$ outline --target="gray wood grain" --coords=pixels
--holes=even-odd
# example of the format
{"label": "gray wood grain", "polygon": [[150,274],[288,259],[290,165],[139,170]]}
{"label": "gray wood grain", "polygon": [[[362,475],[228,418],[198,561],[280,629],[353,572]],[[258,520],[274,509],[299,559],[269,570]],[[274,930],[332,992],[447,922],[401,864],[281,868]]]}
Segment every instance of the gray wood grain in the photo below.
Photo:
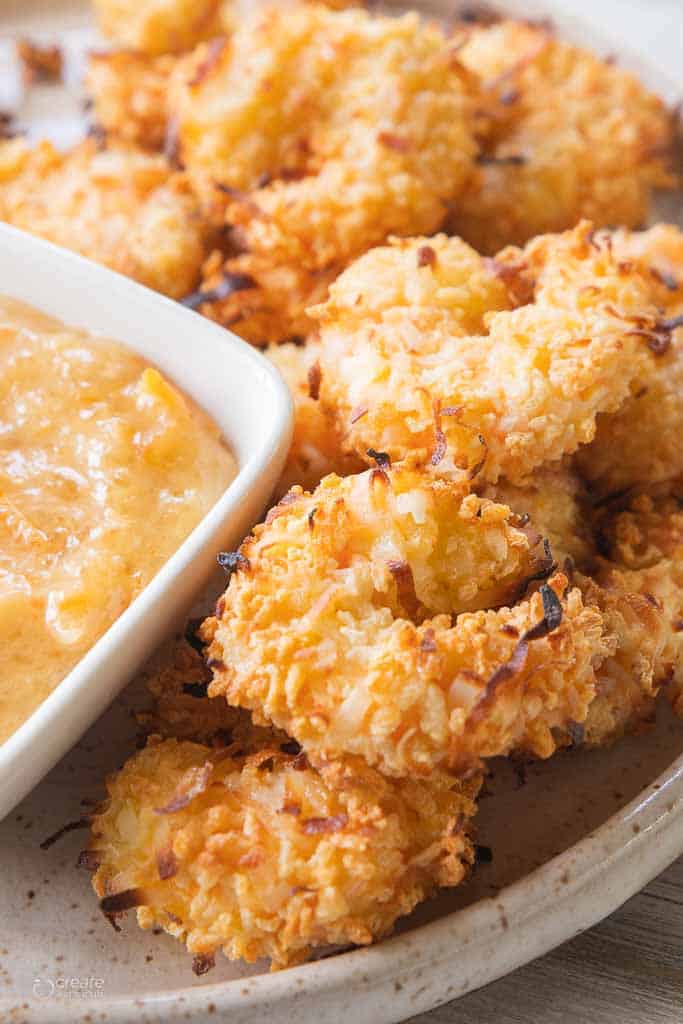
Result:
{"label": "gray wood grain", "polygon": [[683,1023],[683,857],[607,920],[542,958],[481,990],[426,1014],[412,1018],[411,1024],[569,1024],[678,1024]]}

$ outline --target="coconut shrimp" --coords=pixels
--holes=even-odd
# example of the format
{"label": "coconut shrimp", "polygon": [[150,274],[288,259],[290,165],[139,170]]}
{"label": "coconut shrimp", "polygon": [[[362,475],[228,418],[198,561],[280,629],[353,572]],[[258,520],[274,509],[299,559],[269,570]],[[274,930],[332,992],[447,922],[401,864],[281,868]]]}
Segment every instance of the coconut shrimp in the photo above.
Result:
{"label": "coconut shrimp", "polygon": [[[235,252],[226,260],[217,255],[205,266],[202,311],[256,343],[276,342],[311,333],[305,307],[323,298],[328,284],[351,260],[392,233],[402,235],[436,231],[446,216],[448,202],[459,195],[474,167],[476,83],[459,65],[446,34],[412,14],[398,18],[373,15],[358,9],[338,12],[311,3],[286,12],[272,7],[245,21],[230,40],[200,46],[182,76],[177,76],[170,101],[177,131],[178,155],[213,214],[229,225]],[[251,279],[251,288],[219,290],[225,275]]]}
{"label": "coconut shrimp", "polygon": [[610,564],[614,565],[630,589],[641,595],[657,615],[664,636],[654,669],[656,688],[661,687],[678,713],[683,715],[683,568],[683,487],[680,479],[641,491],[635,491],[614,503],[602,507],[598,516],[601,546]]}
{"label": "coconut shrimp", "polygon": [[280,499],[293,485],[298,484],[305,490],[313,490],[323,477],[331,473],[345,476],[364,469],[361,459],[344,453],[334,420],[325,414],[319,401],[318,359],[320,347],[311,340],[306,345],[283,344],[270,346],[264,353],[282,374],[290,390],[294,404],[294,433],[287,459],[275,492],[275,498]]}
{"label": "coconut shrimp", "polygon": [[264,745],[247,754],[187,741],[152,739],[146,749],[133,756],[107,783],[108,798],[92,822],[92,839],[83,860],[97,869],[92,880],[104,912],[112,917],[135,907],[142,928],[160,927],[184,942],[194,957],[194,971],[204,974],[221,948],[232,959],[270,958],[274,969],[304,960],[313,949],[330,944],[367,944],[391,931],[396,921],[440,886],[456,886],[463,878],[474,856],[465,826],[475,810],[476,779],[464,784],[437,773],[427,781],[386,779],[357,758],[312,767],[301,754],[286,753],[278,744]]}
{"label": "coconut shrimp", "polygon": [[0,144],[0,219],[111,267],[168,296],[179,298],[195,285],[208,244],[207,229],[185,175],[173,172],[161,157],[126,148],[100,150],[92,138],[64,154],[45,141],[33,149],[20,139]]}
{"label": "coconut shrimp", "polygon": [[650,286],[650,299],[662,310],[662,320],[671,328],[661,337],[661,354],[639,378],[630,398],[614,413],[599,416],[595,440],[579,454],[578,466],[597,496],[604,496],[635,485],[647,485],[670,479],[683,473],[683,233],[674,225],[660,224],[645,232],[620,231],[599,234],[600,244],[611,247],[617,260],[636,266]]}
{"label": "coconut shrimp", "polygon": [[538,233],[568,229],[585,216],[599,226],[617,224],[636,227],[646,220],[654,188],[672,186],[675,181],[668,168],[674,136],[673,120],[663,103],[629,73],[607,60],[556,39],[548,27],[506,20],[492,25],[468,27],[460,36],[459,60],[480,78],[489,115],[476,174],[464,194],[454,206],[449,228],[489,255],[506,244],[522,244]]}
{"label": "coconut shrimp", "polygon": [[610,650],[599,611],[585,606],[578,590],[567,589],[567,579],[559,573],[529,598],[524,597],[529,581],[547,576],[553,566],[543,545],[538,553],[509,508],[468,493],[464,487],[409,467],[389,468],[383,460],[379,468],[348,478],[327,477],[311,496],[294,488],[233,557],[234,573],[213,617],[200,629],[215,676],[208,692],[252,711],[256,721],[273,723],[297,740],[310,756],[333,757],[343,753],[360,754],[371,764],[392,775],[427,775],[439,766],[459,770],[487,757],[522,749],[547,757],[555,748],[553,730],[584,719],[595,692],[595,669]]}
{"label": "coconut shrimp", "polygon": [[[607,248],[594,244],[591,225],[584,223],[566,234],[538,237],[523,250],[507,249],[492,261],[478,256],[458,238],[406,239],[371,251],[354,263],[331,287],[329,301],[311,311],[319,322],[321,339],[321,396],[324,406],[338,419],[347,447],[362,455],[369,447],[385,451],[396,461],[411,453],[448,474],[462,474],[493,484],[502,476],[518,485],[543,464],[557,462],[594,438],[597,414],[616,410],[636,389],[639,375],[652,371],[670,332],[639,271],[617,261]],[[451,288],[452,266],[473,267],[473,279]],[[497,291],[491,284],[496,275],[508,287]]]}

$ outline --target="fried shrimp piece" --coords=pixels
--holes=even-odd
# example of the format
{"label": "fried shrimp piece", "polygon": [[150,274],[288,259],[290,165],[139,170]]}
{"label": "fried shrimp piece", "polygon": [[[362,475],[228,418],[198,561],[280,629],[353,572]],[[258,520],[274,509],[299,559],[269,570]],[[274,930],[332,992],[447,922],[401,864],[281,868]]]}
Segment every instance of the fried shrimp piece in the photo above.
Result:
{"label": "fried shrimp piece", "polygon": [[454,206],[450,227],[482,252],[493,253],[505,244],[522,244],[536,234],[567,229],[586,216],[597,225],[623,224],[634,228],[646,220],[653,188],[674,184],[667,170],[667,152],[673,144],[673,122],[662,101],[647,91],[634,76],[595,55],[555,39],[548,28],[523,22],[503,21],[493,25],[467,29],[457,57],[482,79],[489,110],[489,121],[477,172],[466,192]]}
{"label": "fried shrimp piece", "polygon": [[595,554],[591,527],[585,511],[585,498],[582,485],[576,474],[566,467],[556,470],[542,469],[533,474],[524,486],[518,487],[500,479],[495,486],[489,485],[482,490],[482,495],[496,501],[507,505],[521,517],[528,518],[529,528],[538,532],[542,538],[547,539],[554,560],[558,566],[588,566]]}
{"label": "fried shrimp piece", "polygon": [[253,724],[247,712],[229,706],[220,698],[212,699],[206,696],[212,673],[199,653],[185,638],[181,636],[170,649],[165,648],[155,656],[142,673],[141,678],[153,699],[152,705],[137,714],[136,718],[147,734],[220,746],[230,745],[245,752],[252,752],[266,745],[288,744],[288,736],[273,729],[263,729]]}
{"label": "fried shrimp piece", "polygon": [[319,346],[310,340],[304,345],[284,344],[270,346],[264,353],[281,373],[289,387],[294,403],[294,433],[289,453],[274,495],[278,500],[296,483],[306,490],[313,490],[323,477],[331,473],[345,476],[361,471],[365,466],[358,457],[344,453],[334,420],[325,414],[318,399],[318,368]]}
{"label": "fried shrimp piece", "polygon": [[596,508],[595,517],[601,548],[606,555],[625,569],[632,570],[649,569],[666,559],[672,558],[683,545],[683,479],[676,479],[641,490],[636,489]]}
{"label": "fried shrimp piece", "polygon": [[[254,7],[265,7],[268,0],[136,0],[93,0],[101,31],[123,48],[154,56],[190,50],[201,41],[233,31],[242,19],[246,18]],[[362,2],[354,5],[348,0],[319,0],[325,6],[335,10],[350,6],[362,6]],[[278,0],[280,7],[293,7],[298,0]]]}
{"label": "fried shrimp piece", "polygon": [[660,224],[644,232],[619,231],[601,234],[602,244],[610,244],[617,259],[635,264],[649,283],[652,299],[662,310],[667,324],[680,327],[662,335],[661,356],[651,364],[651,371],[639,378],[634,394],[614,413],[598,417],[598,428],[594,442],[579,454],[578,465],[597,496],[607,495],[631,486],[655,484],[683,473],[683,233],[674,225]]}
{"label": "fried shrimp piece", "polygon": [[[598,528],[601,548],[608,560],[603,563],[603,573],[619,579],[621,587],[639,595],[649,606],[648,616],[659,621],[658,627],[651,621],[646,627],[651,636],[662,634],[654,665],[654,691],[662,687],[678,714],[683,713],[683,488],[678,480],[627,496],[598,510]],[[648,643],[637,634],[637,645],[646,651]],[[648,624],[648,617],[641,611],[641,625]]]}
{"label": "fried shrimp piece", "polygon": [[[616,410],[629,396],[640,376],[654,365],[660,340],[670,335],[639,271],[619,264],[606,248],[593,244],[591,224],[584,222],[571,232],[536,238],[525,250],[507,249],[492,261],[481,258],[457,238],[413,239],[372,250],[353,264],[331,287],[328,302],[310,311],[321,324],[322,404],[337,416],[347,447],[361,454],[370,446],[387,452],[397,460],[412,452],[438,466],[442,474],[462,472],[494,484],[500,476],[519,484],[543,464],[556,462],[593,438],[597,414]],[[508,308],[515,298],[528,304]]]}
{"label": "fried shrimp piece", "polygon": [[230,959],[270,957],[274,969],[302,961],[317,947],[332,944],[367,944],[391,931],[395,922],[439,886],[456,886],[474,857],[464,826],[476,809],[470,795],[477,788],[436,773],[427,783],[414,780],[387,780],[357,758],[313,768],[303,759],[266,746],[247,758],[198,744],[170,740],[150,744],[107,781],[108,802],[93,821],[88,862],[98,864],[93,883],[104,913],[113,916],[136,906],[138,922],[144,929],[157,925],[184,942],[195,957],[195,972],[204,973],[220,948]]}
{"label": "fried shrimp piece", "polygon": [[[225,262],[213,260],[207,267],[203,286],[207,296],[201,310],[256,343],[265,344],[311,333],[305,307],[324,298],[326,286],[355,257],[388,237],[437,231],[447,212],[447,203],[461,193],[473,168],[475,83],[456,61],[446,34],[412,14],[400,18],[372,15],[359,9],[337,12],[309,3],[284,12],[272,6],[244,23],[231,40],[200,47],[183,75],[176,78],[171,103],[177,122],[180,157],[208,205],[229,223],[238,252]],[[229,290],[225,298],[215,284],[223,272],[250,277],[252,289]]]}
{"label": "fried shrimp piece", "polygon": [[180,297],[195,285],[204,254],[207,230],[185,176],[171,171],[163,158],[121,148],[100,151],[91,138],[64,155],[45,141],[33,150],[23,143],[18,146],[13,141],[0,145],[0,219],[105,264],[171,297]]}
{"label": "fried shrimp piece", "polygon": [[595,690],[595,668],[609,652],[599,611],[584,607],[578,589],[565,593],[567,579],[560,574],[533,596],[514,606],[485,611],[518,599],[530,579],[548,574],[548,560],[533,565],[529,538],[514,524],[509,508],[489,502],[448,481],[435,479],[425,470],[379,468],[344,480],[328,476],[310,496],[295,488],[241,546],[231,583],[217,606],[217,618],[207,620],[201,629],[215,673],[209,692],[252,711],[256,721],[273,723],[295,738],[311,756],[333,757],[345,753],[359,754],[388,774],[425,776],[440,765],[459,771],[483,758],[522,749],[547,757],[554,749],[553,730],[584,719]]}
{"label": "fried shrimp piece", "polygon": [[[243,22],[234,38],[198,48],[174,99],[179,120],[181,156],[191,170],[233,189],[255,189],[264,175],[279,178],[281,184],[295,177],[317,174],[326,161],[364,156],[368,176],[380,157],[387,172],[394,171],[405,180],[377,183],[379,203],[391,201],[390,187],[408,187],[414,177],[427,186],[422,202],[436,209],[445,190],[462,184],[470,172],[475,148],[468,121],[475,96],[473,83],[454,59],[445,33],[412,14],[397,18],[372,15],[361,10],[331,11],[316,3],[286,10],[268,6]],[[410,217],[408,195],[401,214]],[[447,148],[456,143],[456,151],[448,157]],[[441,123],[449,115],[455,124]]]}
{"label": "fried shrimp piece", "polygon": [[218,35],[230,27],[234,0],[93,0],[95,10],[101,31],[121,47],[154,56],[189,50],[202,40]]}
{"label": "fried shrimp piece", "polygon": [[267,259],[262,261],[252,252],[227,258],[224,249],[213,249],[203,266],[200,290],[187,297],[186,302],[204,315],[233,330],[250,343],[259,347],[293,343],[297,344],[312,333],[314,325],[307,313],[308,307],[326,299],[329,286],[338,274],[338,267],[312,273],[304,266],[295,264],[273,266]]}
{"label": "fried shrimp piece", "polygon": [[152,150],[161,150],[166,143],[168,114],[167,99],[171,76],[179,65],[178,59],[169,55],[153,57],[127,50],[108,53],[93,53],[90,58],[85,79],[85,88],[92,102],[92,111],[95,122],[108,136],[129,144]]}
{"label": "fried shrimp piece", "polygon": [[591,747],[609,745],[626,733],[635,731],[652,720],[656,697],[663,680],[660,668],[667,642],[668,628],[660,609],[653,604],[648,594],[640,592],[640,580],[604,561],[593,578],[577,574],[573,580],[581,590],[585,601],[601,610],[608,634],[615,643],[614,652],[604,660],[597,671],[596,694],[589,707],[585,722],[577,728],[575,724],[568,734],[572,743],[582,742]]}

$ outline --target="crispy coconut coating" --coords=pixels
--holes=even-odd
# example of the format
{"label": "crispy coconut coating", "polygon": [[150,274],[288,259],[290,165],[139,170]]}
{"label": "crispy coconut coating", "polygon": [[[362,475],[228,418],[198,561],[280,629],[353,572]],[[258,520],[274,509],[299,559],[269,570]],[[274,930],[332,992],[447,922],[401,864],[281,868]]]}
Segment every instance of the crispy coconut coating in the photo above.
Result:
{"label": "crispy coconut coating", "polygon": [[219,34],[230,27],[235,0],[92,0],[101,31],[121,47],[154,56],[169,53],[175,53],[190,49],[203,40]]}
{"label": "crispy coconut coating", "polygon": [[640,592],[640,580],[608,563],[603,563],[593,578],[577,574],[573,580],[580,588],[586,602],[599,608],[603,615],[606,629],[615,646],[613,653],[603,661],[596,673],[597,679],[596,694],[590,705],[586,719],[581,728],[570,730],[569,737],[572,743],[583,742],[591,748],[610,744],[627,732],[633,731],[650,722],[653,716],[656,696],[662,682],[661,665],[667,642],[668,629],[664,617],[646,593]]}
{"label": "crispy coconut coating", "polygon": [[152,705],[135,716],[146,733],[181,740],[189,740],[210,745],[238,744],[235,748],[250,753],[264,746],[287,743],[289,738],[276,730],[262,728],[253,724],[248,713],[241,709],[231,707],[221,698],[208,698],[207,693],[212,673],[196,648],[183,637],[177,640],[170,649],[166,648],[155,656],[140,676],[153,699]]}
{"label": "crispy coconut coating", "polygon": [[601,549],[605,555],[626,569],[633,570],[648,569],[673,556],[683,544],[683,479],[677,479],[642,490],[636,489],[596,508],[594,515]]}
{"label": "crispy coconut coating", "polygon": [[412,452],[436,465],[442,474],[467,471],[470,477],[494,484],[500,476],[519,484],[544,463],[557,461],[593,438],[597,414],[617,410],[635,387],[640,375],[651,370],[671,332],[650,297],[646,283],[636,268],[618,263],[607,247],[595,244],[590,224],[584,222],[571,232],[536,238],[525,250],[507,249],[492,261],[479,257],[459,239],[413,239],[372,250],[352,265],[332,286],[328,302],[312,311],[321,324],[322,403],[338,418],[347,447],[361,454],[370,446],[387,452],[397,460]]}
{"label": "crispy coconut coating", "polygon": [[601,235],[604,244],[611,244],[617,259],[632,263],[640,270],[651,289],[651,299],[662,309],[664,318],[674,325],[680,320],[682,327],[671,331],[668,347],[651,365],[650,372],[641,376],[631,397],[614,413],[598,417],[598,428],[594,442],[579,455],[579,467],[597,495],[607,495],[637,484],[646,485],[666,480],[683,473],[683,233],[674,225],[660,224],[645,232],[620,231]]}
{"label": "crispy coconut coating", "polygon": [[[445,217],[447,202],[460,194],[474,165],[474,83],[455,58],[449,40],[439,28],[424,23],[413,13],[400,18],[374,16],[358,9],[336,13],[312,3],[287,12],[272,7],[245,22],[231,40],[200,47],[183,75],[177,77],[171,104],[177,123],[180,157],[207,202],[231,226],[233,241],[241,253],[207,265],[203,287],[208,293],[201,310],[259,344],[311,333],[305,307],[322,299],[329,282],[353,259],[391,234],[404,235],[435,232]],[[224,273],[250,276],[254,288],[214,293]]]}
{"label": "crispy coconut coating", "polygon": [[[246,18],[254,8],[267,6],[267,0],[93,0],[101,31],[122,47],[152,56],[189,50],[202,41],[234,30],[240,20]],[[353,6],[348,0],[319,0],[327,7],[334,9]],[[294,6],[297,0],[278,0],[279,7]]]}
{"label": "crispy coconut coating", "polygon": [[66,154],[57,152],[48,141],[31,150],[23,141],[13,140],[0,144],[0,219],[74,250],[173,298],[184,295],[195,285],[205,251],[206,229],[185,176],[172,172],[163,158],[125,148],[102,150],[90,138]]}
{"label": "crispy coconut coating", "polygon": [[319,385],[318,372],[319,345],[310,340],[304,345],[283,344],[270,346],[264,353],[280,371],[290,390],[294,403],[295,414],[293,439],[285,466],[275,491],[277,501],[294,485],[299,484],[306,490],[313,490],[323,477],[331,473],[346,476],[362,470],[365,466],[358,457],[344,453],[334,420],[325,414],[317,397]]}
{"label": "crispy coconut coating", "polygon": [[109,136],[128,144],[152,150],[161,150],[166,143],[168,114],[167,99],[171,75],[179,65],[178,59],[169,55],[153,57],[127,50],[91,54],[86,74],[85,87],[92,102],[92,113],[95,123]]}
{"label": "crispy coconut coating", "polygon": [[467,28],[458,56],[465,66],[481,77],[489,118],[476,175],[465,193],[454,206],[450,227],[482,252],[493,253],[505,244],[522,244],[538,233],[568,229],[585,216],[598,225],[624,224],[635,228],[646,220],[653,188],[674,184],[667,170],[667,151],[673,143],[673,121],[661,101],[646,90],[634,76],[595,55],[555,39],[548,27],[504,20],[498,24]]}
{"label": "crispy coconut coating", "polygon": [[213,249],[203,266],[200,289],[189,297],[188,303],[208,317],[233,330],[246,340],[259,347],[292,342],[298,344],[313,331],[314,326],[307,312],[308,307],[326,299],[329,286],[338,274],[338,267],[312,272],[298,263],[275,265],[253,252],[227,258],[224,249]]}
{"label": "crispy coconut coating", "polygon": [[678,713],[683,715],[683,488],[679,480],[622,499],[621,503],[601,509],[598,518],[601,546],[607,557],[615,563],[630,589],[642,595],[661,620],[665,638],[654,668],[655,684],[662,687]]}
{"label": "crispy coconut coating", "polygon": [[229,587],[217,605],[217,617],[201,627],[215,676],[209,692],[253,711],[256,720],[274,723],[299,741],[308,753],[324,757],[354,752],[391,775],[427,775],[438,765],[458,770],[483,758],[522,749],[547,757],[554,750],[553,730],[584,719],[594,692],[596,666],[609,652],[600,612],[584,607],[578,589],[565,593],[567,579],[560,574],[530,598],[512,607],[489,610],[521,597],[529,580],[545,576],[551,567],[544,556],[535,566],[529,540],[508,508],[464,492],[464,487],[405,468],[377,469],[349,478],[327,477],[311,496],[294,489],[242,546]]}
{"label": "crispy coconut coating", "polygon": [[171,740],[150,743],[107,782],[108,801],[94,819],[88,861],[98,865],[93,882],[104,912],[111,915],[136,907],[139,924],[145,929],[157,925],[184,942],[195,957],[195,971],[203,974],[220,948],[229,958],[270,958],[274,968],[301,961],[315,948],[330,944],[367,944],[389,932],[396,921],[439,886],[457,886],[474,856],[463,826],[476,810],[470,795],[477,788],[436,773],[427,783],[411,780],[388,781],[357,758],[312,768],[302,756],[284,754],[275,746],[244,757],[198,744]]}
{"label": "crispy coconut coating", "polygon": [[560,568],[571,566],[586,567],[594,557],[594,546],[591,527],[585,511],[585,496],[579,479],[568,467],[555,470],[542,469],[533,474],[524,487],[515,486],[502,479],[495,486],[489,485],[482,490],[482,495],[507,505],[521,517],[528,517],[530,530],[536,530],[549,544],[553,559]]}
{"label": "crispy coconut coating", "polygon": [[[369,178],[379,159],[405,179],[414,177],[429,187],[422,202],[434,205],[453,185],[456,189],[470,172],[475,146],[468,126],[473,86],[453,57],[447,37],[436,27],[422,22],[413,14],[398,18],[371,15],[359,9],[333,12],[317,3],[286,10],[270,7],[245,20],[233,39],[199,48],[173,99],[178,113],[182,157],[191,170],[234,189],[254,189],[265,174],[280,179],[280,185],[293,177],[317,175],[327,161],[362,156],[368,161],[363,173]],[[378,184],[378,199],[383,205],[391,200],[392,181]],[[411,216],[407,196],[401,216]],[[459,151],[448,160],[448,148],[454,144]],[[397,139],[386,138],[391,131],[401,131]]]}

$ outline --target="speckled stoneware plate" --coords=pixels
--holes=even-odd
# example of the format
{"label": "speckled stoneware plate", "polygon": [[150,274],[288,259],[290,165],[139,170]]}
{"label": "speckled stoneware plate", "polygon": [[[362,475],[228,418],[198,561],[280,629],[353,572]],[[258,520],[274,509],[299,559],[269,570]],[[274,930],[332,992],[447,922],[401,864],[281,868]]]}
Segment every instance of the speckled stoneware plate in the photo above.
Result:
{"label": "speckled stoneware plate", "polygon": [[[352,1016],[355,1024],[383,1024],[403,1020],[489,982],[587,928],[621,904],[683,852],[683,727],[664,712],[651,734],[626,740],[610,751],[569,753],[529,766],[524,777],[507,762],[497,763],[478,817],[479,842],[493,848],[493,861],[480,864],[468,884],[425,905],[403,922],[397,936],[374,947],[347,952],[271,975],[263,963],[249,967],[220,961],[211,973],[195,979],[187,954],[165,934],[143,933],[130,920],[117,935],[99,914],[85,873],[74,866],[85,835],[76,828],[43,850],[41,843],[68,822],[78,822],[91,800],[100,798],[103,775],[121,764],[135,744],[132,712],[143,697],[134,683],[73,750],[0,826],[0,1024],[27,1022],[205,1022],[222,1017],[236,1024],[295,1019],[301,1024],[333,1024]],[[76,68],[83,41],[91,39],[85,7],[76,1],[3,0],[0,10],[0,33],[22,32],[65,39]],[[565,36],[622,57],[621,30],[633,6],[626,0],[593,5],[603,33],[557,14],[554,3],[499,3],[516,14],[554,17]],[[80,117],[74,70],[65,98],[43,90],[28,97],[20,114],[37,129],[61,140],[73,138]],[[625,56],[659,92],[674,100],[679,90],[651,61]],[[660,46],[675,84],[677,45],[671,34]],[[642,30],[642,46],[655,41],[651,24]],[[446,0],[428,7],[446,14],[455,4]],[[4,61],[7,92],[13,88],[7,52]],[[614,38],[604,37],[610,11],[614,19]],[[590,11],[588,0],[572,5]]]}

